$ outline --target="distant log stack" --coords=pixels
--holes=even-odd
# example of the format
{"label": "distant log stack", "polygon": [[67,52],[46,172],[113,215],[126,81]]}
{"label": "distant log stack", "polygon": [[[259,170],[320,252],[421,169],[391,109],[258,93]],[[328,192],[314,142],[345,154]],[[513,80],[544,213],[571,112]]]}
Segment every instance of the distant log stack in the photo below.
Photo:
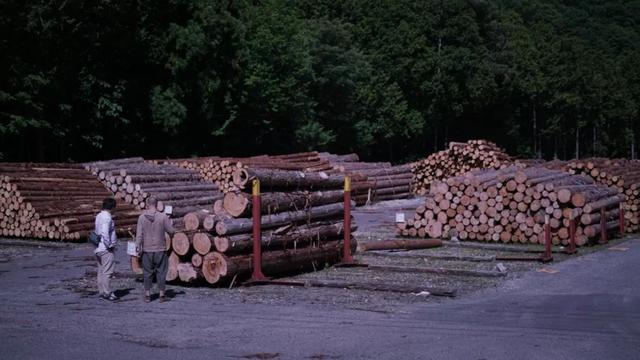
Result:
{"label": "distant log stack", "polygon": [[224,193],[241,191],[243,187],[238,187],[233,175],[244,170],[272,170],[295,171],[302,173],[323,173],[329,175],[337,174],[343,176],[348,175],[352,177],[354,199],[358,205],[384,200],[408,198],[412,196],[410,189],[410,182],[412,177],[410,166],[406,165],[392,167],[390,163],[374,163],[360,162],[357,154],[351,154],[339,155],[327,153],[307,152],[283,155],[263,155],[251,157],[235,158],[212,157],[185,159],[155,160],[154,162],[160,164],[165,163],[197,171],[203,179],[213,182]]}
{"label": "distant log stack", "polygon": [[462,240],[527,243],[543,243],[543,225],[547,220],[552,230],[552,240],[554,244],[568,244],[570,219],[576,220],[576,243],[579,247],[600,236],[600,210],[605,209],[606,231],[612,235],[618,231],[618,218],[620,205],[625,199],[617,190],[596,183],[589,177],[536,167],[519,169],[516,165],[498,170],[478,170],[463,175],[432,183],[424,205],[418,208],[414,217],[398,225],[398,233],[403,236],[432,237],[436,238],[456,236]]}
{"label": "distant log stack", "polygon": [[[86,241],[87,233],[94,229],[95,216],[100,211],[103,199],[113,196],[96,178],[83,169],[81,165],[68,164],[0,163],[0,234],[4,236],[73,241]],[[119,201],[113,214],[118,233],[122,235],[126,234],[128,229],[135,226],[139,212],[132,206]]]}
{"label": "distant log stack", "polygon": [[216,185],[201,179],[197,172],[168,164],[157,164],[146,162],[141,158],[132,158],[89,163],[85,164],[85,168],[93,173],[109,189],[114,193],[116,198],[133,205],[140,209],[146,209],[145,201],[149,196],[153,196],[158,200],[157,209],[163,212],[165,205],[173,206],[173,215],[178,218],[191,211],[206,207],[212,207],[216,200],[221,200],[223,196]]}
{"label": "distant log stack", "polygon": [[188,169],[193,169],[199,172],[202,178],[215,183],[222,192],[226,193],[240,190],[233,184],[233,175],[237,170],[248,168],[260,169],[293,170],[307,172],[316,172],[332,169],[328,160],[321,159],[317,152],[306,152],[283,155],[265,155],[250,157],[243,157],[232,158],[216,157],[155,161],[173,164]]}
{"label": "distant log stack", "polygon": [[351,176],[352,180],[352,189],[353,198],[357,205],[361,205],[368,204],[380,201],[398,199],[405,199],[413,196],[411,192],[411,186],[412,174],[410,165],[405,165],[393,166],[387,162],[360,162],[356,154],[340,155],[335,155],[322,152],[321,157],[331,162],[332,168],[334,168],[326,173],[336,173]]}
{"label": "distant log stack", "polygon": [[626,200],[624,206],[625,211],[626,229],[627,232],[637,232],[640,228],[639,218],[640,214],[640,163],[637,161],[622,159],[590,158],[592,159],[572,160],[567,164],[567,168],[570,173],[581,174],[591,177],[596,182],[616,189],[620,194],[625,196]]}
{"label": "distant log stack", "polygon": [[[236,179],[238,187],[248,190],[247,182],[255,177],[262,180],[262,190],[275,189],[279,190],[264,192],[261,196],[261,218],[263,261],[263,270],[268,276],[317,269],[340,260],[342,256],[341,240],[344,230],[343,195],[341,177],[335,176],[324,178],[317,174],[292,171],[242,168],[237,170]],[[212,210],[202,210],[186,214],[183,219],[184,229],[173,236],[171,243],[171,258],[167,280],[179,279],[184,282],[201,281],[211,284],[225,283],[233,280],[242,281],[250,275],[252,268],[251,263],[253,222],[251,218],[252,208],[252,196],[243,192],[228,192],[221,203]],[[353,250],[356,244],[354,239]]]}
{"label": "distant log stack", "polygon": [[640,231],[640,164],[637,160],[621,159],[597,158],[586,158],[586,159],[563,161],[559,160],[547,161],[536,159],[515,160],[517,162],[527,166],[542,166],[549,169],[563,170],[573,174],[578,174],[590,177],[597,183],[611,187],[617,190],[620,194],[625,195],[624,212],[626,226],[625,231],[630,233]]}
{"label": "distant log stack", "polygon": [[448,149],[431,154],[425,159],[412,164],[412,171],[413,175],[412,184],[412,191],[417,194],[423,195],[429,192],[430,185],[433,181],[461,175],[475,169],[500,169],[510,165],[512,161],[509,155],[505,153],[503,149],[499,148],[496,144],[485,140],[470,140],[465,143],[455,142],[450,142]]}

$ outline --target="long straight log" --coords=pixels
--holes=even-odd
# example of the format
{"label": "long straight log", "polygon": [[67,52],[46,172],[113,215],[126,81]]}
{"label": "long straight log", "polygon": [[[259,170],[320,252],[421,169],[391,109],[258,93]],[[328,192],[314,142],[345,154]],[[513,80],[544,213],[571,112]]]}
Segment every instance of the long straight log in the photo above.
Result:
{"label": "long straight log", "polygon": [[244,188],[250,179],[256,178],[261,181],[261,185],[264,189],[273,188],[298,189],[306,189],[341,188],[344,182],[344,176],[329,175],[322,173],[306,173],[298,171],[271,170],[269,169],[238,169],[233,175],[233,183],[240,188]]}
{"label": "long straight log", "polygon": [[[285,233],[282,233],[277,230],[263,233],[261,238],[262,250],[269,251],[294,247],[299,248],[305,247],[321,241],[325,241],[339,237],[344,233],[344,222],[336,222],[327,224],[323,223],[317,224],[315,223],[308,226],[293,227]],[[227,237],[218,237],[214,240],[216,245],[216,250],[227,255],[231,255],[251,253],[253,244],[252,234],[240,234]],[[356,231],[357,227],[353,224],[351,231]]]}
{"label": "long straight log", "polygon": [[[308,247],[300,249],[291,249],[284,251],[271,251],[263,253],[262,260],[262,269],[265,274],[271,276],[320,268],[326,264],[332,264],[338,262],[342,256],[342,243],[336,242],[325,243],[320,247]],[[209,253],[203,260],[203,274],[207,282],[214,284],[218,282],[221,278],[246,277],[252,272],[252,258],[250,255],[246,256],[241,256],[227,257],[218,253]]]}
{"label": "long straight log", "polygon": [[[263,193],[261,196],[261,214],[277,213],[294,209],[298,210],[313,206],[317,206],[339,202],[343,199],[343,192],[338,190],[328,191],[304,192],[296,192],[284,193],[280,192],[270,193]],[[251,197],[243,193],[227,193],[224,198],[223,205],[224,209],[232,216],[237,217],[247,216],[251,211]]]}
{"label": "long straight log", "polygon": [[[261,218],[261,228],[266,229],[276,227],[292,223],[307,221],[326,219],[343,215],[344,207],[342,203],[338,203],[315,207],[305,210],[279,213],[270,215],[263,215]],[[237,219],[232,219],[219,221],[215,226],[217,235],[228,235],[246,232],[250,232],[253,226],[252,220],[245,218],[239,218]]]}
{"label": "long straight log", "polygon": [[416,249],[425,249],[438,247],[442,247],[442,240],[438,239],[427,239],[405,240],[401,240],[396,239],[392,240],[387,240],[363,243],[360,244],[359,250],[366,251],[386,250],[403,249],[407,250]]}

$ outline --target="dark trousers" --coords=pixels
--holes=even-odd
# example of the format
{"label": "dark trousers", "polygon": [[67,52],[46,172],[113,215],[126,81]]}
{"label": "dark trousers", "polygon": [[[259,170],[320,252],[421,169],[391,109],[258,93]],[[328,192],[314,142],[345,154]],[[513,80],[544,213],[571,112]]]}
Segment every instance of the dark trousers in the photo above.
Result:
{"label": "dark trousers", "polygon": [[165,288],[166,275],[168,268],[168,258],[166,252],[162,251],[157,252],[143,252],[142,257],[142,262],[144,277],[144,287],[145,291],[151,291],[153,275],[155,274],[159,290],[164,292]]}

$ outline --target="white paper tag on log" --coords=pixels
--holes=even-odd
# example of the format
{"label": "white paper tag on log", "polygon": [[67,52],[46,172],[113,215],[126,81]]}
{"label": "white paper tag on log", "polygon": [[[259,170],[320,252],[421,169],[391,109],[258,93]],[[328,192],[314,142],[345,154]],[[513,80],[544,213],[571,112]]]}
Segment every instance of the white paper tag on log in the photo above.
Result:
{"label": "white paper tag on log", "polygon": [[164,209],[164,213],[168,215],[171,215],[172,213],[172,206],[170,205],[165,205]]}
{"label": "white paper tag on log", "polygon": [[403,213],[396,213],[395,216],[395,222],[397,223],[401,223],[405,222],[405,214]]}
{"label": "white paper tag on log", "polygon": [[136,248],[135,243],[134,241],[128,241],[127,244],[127,254],[131,256],[137,256]]}

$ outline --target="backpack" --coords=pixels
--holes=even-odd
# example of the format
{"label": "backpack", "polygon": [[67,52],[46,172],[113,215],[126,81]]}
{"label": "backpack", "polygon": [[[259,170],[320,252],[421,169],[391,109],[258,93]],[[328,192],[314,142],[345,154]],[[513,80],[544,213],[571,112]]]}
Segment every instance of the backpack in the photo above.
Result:
{"label": "backpack", "polygon": [[98,247],[101,241],[101,236],[97,235],[94,231],[90,231],[88,235],[88,242],[92,244],[96,247]]}

